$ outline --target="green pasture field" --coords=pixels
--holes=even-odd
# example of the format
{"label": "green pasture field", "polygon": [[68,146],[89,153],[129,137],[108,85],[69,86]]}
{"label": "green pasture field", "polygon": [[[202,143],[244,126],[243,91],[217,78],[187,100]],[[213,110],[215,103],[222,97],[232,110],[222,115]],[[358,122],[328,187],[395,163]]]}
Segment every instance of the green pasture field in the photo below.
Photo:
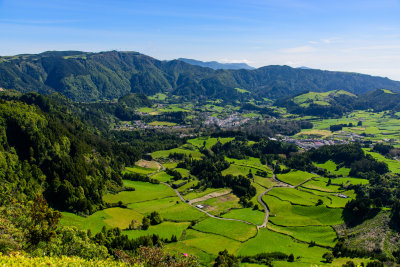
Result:
{"label": "green pasture field", "polygon": [[198,184],[198,181],[197,180],[193,180],[184,185],[178,188],[178,190],[181,194],[185,194],[188,190],[192,188]]}
{"label": "green pasture field", "polygon": [[236,88],[234,89],[238,91],[236,92],[243,93],[250,93],[250,91],[243,89],[240,88]]}
{"label": "green pasture field", "polygon": [[209,254],[214,255],[213,260],[215,259],[218,252],[227,249],[229,253],[234,253],[237,251],[241,244],[240,242],[218,235],[208,233],[204,233],[196,230],[188,229],[183,239],[182,243],[188,246],[192,247],[197,248]]}
{"label": "green pasture field", "polygon": [[116,207],[114,208],[105,209],[104,212],[111,218],[104,219],[104,222],[114,228],[118,227],[121,229],[127,229],[132,220],[136,220],[137,222],[141,222],[143,218],[142,214],[134,210]]}
{"label": "green pasture field", "polygon": [[219,215],[228,211],[231,209],[237,208],[241,208],[242,207],[239,203],[239,198],[235,195],[231,193],[231,194],[221,196],[213,198],[211,198],[205,201],[195,203],[198,204],[205,206],[205,210],[211,214],[215,215]]}
{"label": "green pasture field", "polygon": [[[186,245],[185,241],[179,241],[181,242],[177,242],[166,244],[164,245],[164,249],[168,252],[172,254],[181,254],[185,253],[191,255],[195,255],[198,259],[204,266],[208,266],[213,262],[216,257],[217,256],[208,253],[201,249],[191,246]],[[201,242],[198,243],[203,244],[205,243],[200,241]],[[186,232],[190,230],[185,230]]]}
{"label": "green pasture field", "polygon": [[158,151],[151,153],[151,156],[154,158],[161,158],[168,159],[169,154],[174,153],[179,153],[184,154],[187,156],[191,155],[193,158],[200,159],[203,155],[200,151],[196,150],[192,150],[181,148],[173,148],[175,149],[168,150],[164,150]]}
{"label": "green pasture field", "polygon": [[254,204],[258,204],[261,209],[261,206],[259,202],[258,201],[258,196],[265,191],[266,191],[266,189],[258,184],[253,182],[252,185],[253,186],[256,188],[256,195],[251,198],[250,201]]}
{"label": "green pasture field", "polygon": [[325,205],[330,208],[344,208],[347,203],[348,202],[353,198],[355,198],[355,194],[354,191],[347,191],[341,192],[344,194],[349,196],[351,198],[342,198],[338,196],[337,197],[338,193],[331,193],[318,191],[316,190],[308,189],[301,187],[300,190],[304,192],[309,192],[307,193],[313,194],[318,197],[325,202],[322,204]]}
{"label": "green pasture field", "polygon": [[252,118],[259,117],[261,116],[257,113],[245,113],[247,114],[243,114],[242,117],[247,118]]}
{"label": "green pasture field", "polygon": [[342,209],[337,208],[328,208],[324,205],[316,206],[307,206],[291,205],[288,201],[284,201],[272,196],[266,195],[262,198],[268,205],[270,209],[270,215],[269,220],[273,223],[277,225],[286,226],[298,226],[321,225],[335,225],[343,223],[342,216]]}
{"label": "green pasture field", "polygon": [[67,226],[71,227],[72,226],[76,227],[81,230],[91,230],[93,234],[100,232],[104,225],[106,227],[111,227],[106,223],[103,220],[111,217],[108,215],[103,211],[99,211],[87,217],[80,216],[73,213],[65,212],[60,212],[62,213],[62,217],[60,221],[60,225]]}
{"label": "green pasture field", "polygon": [[284,201],[288,201],[294,204],[304,205],[311,206],[315,206],[319,199],[320,199],[325,203],[330,203],[330,200],[328,199],[324,196],[312,194],[308,192],[300,190],[293,188],[285,188],[279,187],[271,190],[268,194],[276,197]]}
{"label": "green pasture field", "polygon": [[344,184],[342,185],[355,184],[353,185],[358,184],[365,185],[369,184],[369,180],[358,178],[344,177],[346,178],[332,178],[331,181],[332,184]]}
{"label": "green pasture field", "polygon": [[151,200],[155,199],[159,199],[172,196],[175,196],[175,192],[169,187],[165,185],[161,184],[153,184],[145,182],[133,181],[124,180],[124,186],[134,187],[136,191],[123,191],[116,194],[108,194],[103,197],[104,201],[110,203],[116,203],[120,201],[127,204],[132,203]]}
{"label": "green pasture field", "polygon": [[180,168],[175,168],[174,170],[178,171],[182,176],[183,177],[188,177],[190,173],[190,171],[186,169]]}
{"label": "green pasture field", "polygon": [[152,173],[156,172],[157,170],[158,169],[146,168],[138,166],[134,166],[132,167],[126,167],[125,170],[126,172],[130,172],[142,174],[146,175]]}
{"label": "green pasture field", "polygon": [[187,142],[197,147],[203,147],[204,142],[206,142],[205,148],[209,149],[213,146],[219,141],[220,143],[224,144],[231,141],[235,139],[236,138],[220,138],[202,137],[198,137],[200,138],[196,138],[188,140]]}
{"label": "green pasture field", "polygon": [[291,236],[296,239],[310,243],[312,241],[316,242],[316,244],[324,246],[334,247],[337,241],[337,236],[335,231],[332,227],[328,226],[312,226],[296,227],[284,226],[286,227],[279,226],[269,223],[267,226],[267,228],[273,231],[285,234]]}
{"label": "green pasture field", "polygon": [[173,126],[177,125],[177,123],[162,121],[155,121],[148,123],[149,125],[158,126]]}
{"label": "green pasture field", "polygon": [[198,220],[207,216],[207,215],[197,210],[196,208],[192,207],[186,203],[180,202],[179,202],[174,205],[164,209],[158,209],[158,207],[154,207],[160,214],[163,218],[167,220],[178,221],[191,221]]}
{"label": "green pasture field", "polygon": [[253,174],[255,174],[256,170],[256,169],[250,167],[237,165],[235,164],[231,164],[228,168],[222,171],[222,175],[226,175],[230,174],[236,176],[242,175],[244,176],[248,176],[250,169]]}
{"label": "green pasture field", "polygon": [[238,241],[245,241],[252,237],[256,235],[257,231],[256,227],[253,225],[248,225],[248,224],[236,221],[229,221],[211,218],[208,218],[196,224],[193,228],[196,230],[207,233],[211,233],[224,236]]}
{"label": "green pasture field", "polygon": [[180,202],[180,201],[179,197],[175,196],[171,197],[170,197],[159,199],[145,201],[128,204],[128,208],[129,208],[138,212],[142,214],[148,214],[156,210],[158,211],[165,210],[176,205],[177,201]]}
{"label": "green pasture field", "polygon": [[[250,222],[255,224],[260,225],[263,223],[265,215],[264,211],[254,210],[251,208],[242,208],[238,209],[233,209],[231,210],[227,213],[221,216],[225,218],[230,218],[242,220]],[[261,205],[257,203],[258,204],[260,209],[261,209]]]}
{"label": "green pasture field", "polygon": [[156,111],[152,108],[146,107],[144,107],[139,109],[136,111],[146,113],[150,113]]}
{"label": "green pasture field", "polygon": [[167,161],[169,162],[164,162],[163,165],[165,168],[169,168],[171,169],[176,168],[178,163],[173,161]]}
{"label": "green pasture field", "polygon": [[146,230],[127,230],[122,232],[127,235],[128,235],[128,237],[133,239],[137,238],[141,236],[145,236],[155,234],[159,235],[162,238],[166,238],[170,239],[172,235],[176,235],[178,239],[181,237],[182,233],[190,224],[189,222],[180,222],[178,223],[165,221],[158,225],[152,225]]}
{"label": "green pasture field", "polygon": [[322,164],[314,163],[315,166],[326,169],[328,171],[334,174],[346,176],[348,176],[350,171],[350,168],[347,168],[343,167],[337,170],[336,169],[337,166],[336,163],[331,160],[329,160]]}
{"label": "green pasture field", "polygon": [[165,112],[189,112],[189,110],[182,108],[182,105],[178,104],[170,104],[162,108],[160,108],[156,111],[164,113]]}
{"label": "green pasture field", "polygon": [[[225,160],[231,163],[233,163],[237,165],[240,165],[250,167],[261,171],[265,171],[267,172],[269,177],[273,176],[272,175],[272,171],[268,166],[261,164],[260,160],[259,158],[249,157],[248,158],[239,160],[240,159],[236,159],[225,157]],[[252,173],[255,174],[255,173],[256,172]]]}
{"label": "green pasture field", "polygon": [[269,188],[275,185],[276,183],[269,178],[266,178],[254,175],[254,182],[255,182],[265,187]]}
{"label": "green pasture field", "polygon": [[310,264],[307,266],[311,266],[314,264],[319,263],[323,260],[322,255],[329,250],[323,248],[317,247],[309,247],[308,244],[300,243],[294,241],[291,237],[265,229],[260,229],[258,235],[254,238],[249,240],[241,245],[241,246],[237,252],[238,255],[244,256],[248,255],[249,256],[254,255],[265,252],[275,252],[280,251],[290,255],[292,252],[295,257],[300,256],[301,258],[295,262],[293,266],[297,266],[301,263]]}
{"label": "green pasture field", "polygon": [[100,232],[103,226],[109,227],[118,227],[122,229],[127,228],[132,220],[137,220],[135,221],[141,222],[143,215],[136,211],[129,209],[124,209],[117,207],[115,208],[111,208],[99,211],[87,217],[78,216],[72,213],[62,212],[62,218],[59,224],[66,226],[74,226],[80,229],[86,230],[90,229],[94,233]]}
{"label": "green pasture field", "polygon": [[327,186],[327,184],[329,180],[328,178],[324,178],[320,177],[320,178],[313,179],[301,185],[303,186],[300,186],[306,188],[311,189],[318,190],[326,192],[338,192],[340,191],[340,187],[335,185],[331,185]]}
{"label": "green pasture field", "polygon": [[163,93],[158,93],[152,96],[147,97],[152,100],[161,101],[165,101],[167,97],[167,95]]}
{"label": "green pasture field", "polygon": [[291,171],[288,173],[282,174],[278,174],[277,177],[280,180],[284,182],[295,186],[304,182],[314,177],[318,177],[317,175],[302,171]]}
{"label": "green pasture field", "polygon": [[207,188],[206,190],[202,191],[197,191],[195,190],[189,193],[184,196],[185,200],[190,200],[202,197],[208,194],[219,191],[225,191],[228,189],[224,188],[222,189],[220,188]]}
{"label": "green pasture field", "polygon": [[162,172],[160,172],[155,174],[151,176],[152,179],[156,179],[161,182],[167,182],[169,181],[174,177],[168,174],[164,171]]}

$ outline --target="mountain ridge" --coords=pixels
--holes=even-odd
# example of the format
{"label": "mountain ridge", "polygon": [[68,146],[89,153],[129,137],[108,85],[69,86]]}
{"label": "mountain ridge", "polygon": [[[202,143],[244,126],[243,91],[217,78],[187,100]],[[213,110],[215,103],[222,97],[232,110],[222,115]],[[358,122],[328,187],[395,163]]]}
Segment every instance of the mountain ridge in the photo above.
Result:
{"label": "mountain ridge", "polygon": [[189,64],[179,60],[161,61],[146,55],[136,52],[123,52],[111,51],[98,53],[75,51],[49,51],[39,54],[27,54],[8,57],[0,57],[0,87],[25,92],[34,91],[45,94],[58,92],[75,101],[89,102],[94,101],[116,99],[129,93],[142,93],[146,95],[153,95],[160,92],[172,94],[188,100],[211,99],[221,99],[233,101],[243,96],[234,88],[241,88],[249,91],[252,98],[265,97],[275,99],[292,95],[305,91],[325,92],[335,90],[344,90],[356,94],[363,94],[374,90],[384,88],[400,93],[400,83],[386,78],[354,73],[338,72],[310,69],[298,69],[287,66],[270,65],[253,70],[215,70]]}

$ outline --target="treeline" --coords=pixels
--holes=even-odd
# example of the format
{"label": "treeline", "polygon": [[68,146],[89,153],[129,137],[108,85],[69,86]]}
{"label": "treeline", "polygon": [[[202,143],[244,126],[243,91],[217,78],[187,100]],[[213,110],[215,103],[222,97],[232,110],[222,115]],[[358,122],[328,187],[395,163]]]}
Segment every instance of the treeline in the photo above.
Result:
{"label": "treeline", "polygon": [[262,163],[266,164],[269,159],[269,155],[283,154],[287,156],[294,152],[297,152],[298,148],[294,144],[286,143],[274,140],[265,139],[265,138],[258,139],[258,142],[252,145],[248,145],[248,141],[244,138],[239,137],[232,141],[222,144],[219,142],[212,147],[212,151],[217,154],[220,154],[231,158],[242,159],[249,157],[253,157],[260,158]]}

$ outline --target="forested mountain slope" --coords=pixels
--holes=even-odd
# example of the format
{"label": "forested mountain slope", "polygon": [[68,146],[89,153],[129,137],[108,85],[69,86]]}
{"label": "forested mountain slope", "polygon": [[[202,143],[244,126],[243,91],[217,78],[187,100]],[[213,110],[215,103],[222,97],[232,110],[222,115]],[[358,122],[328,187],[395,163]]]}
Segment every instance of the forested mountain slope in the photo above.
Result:
{"label": "forested mountain slope", "polygon": [[365,93],[375,89],[383,88],[400,92],[400,82],[393,81],[385,78],[353,73],[322,71],[313,69],[298,69],[285,66],[268,66],[253,70],[214,70],[192,65],[178,60],[162,61],[134,52],[112,52],[90,53],[75,51],[65,52],[46,52],[35,55],[22,55],[0,58],[0,87],[7,89],[15,89],[22,92],[35,91],[42,93],[60,92],[75,101],[94,101],[119,98],[130,92],[152,95],[159,92],[168,92],[188,99],[211,98],[220,98],[228,100],[236,100],[241,93],[234,88],[241,88],[250,91],[253,97],[266,97],[275,99],[305,91],[323,92],[333,90],[344,90],[357,94]]}
{"label": "forested mountain slope", "polygon": [[118,103],[105,105],[99,109],[94,106],[80,105],[58,96],[43,96],[35,93],[23,94],[10,92],[0,93],[0,184],[3,189],[18,192],[14,197],[32,200],[38,193],[43,194],[51,205],[58,209],[86,213],[91,213],[104,207],[102,197],[105,192],[116,192],[123,189],[121,175],[121,171],[125,165],[131,165],[141,157],[142,153],[161,148],[169,149],[175,147],[175,141],[179,144],[185,140],[174,141],[179,137],[171,137],[167,134],[151,132],[135,133],[120,133],[110,134],[101,130],[101,117],[106,116],[112,117],[119,114],[120,110],[128,112],[132,108],[145,105],[148,100],[136,95],[131,95],[121,98]]}

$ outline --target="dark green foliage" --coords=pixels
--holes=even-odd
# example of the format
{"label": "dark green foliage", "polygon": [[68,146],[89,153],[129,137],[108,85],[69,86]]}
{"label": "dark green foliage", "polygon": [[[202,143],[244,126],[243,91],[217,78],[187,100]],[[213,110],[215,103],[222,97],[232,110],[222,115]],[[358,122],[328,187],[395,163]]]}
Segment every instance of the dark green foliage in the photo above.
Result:
{"label": "dark green foliage", "polygon": [[214,267],[226,267],[239,266],[239,259],[238,259],[234,256],[228,253],[229,252],[225,249],[224,251],[220,251],[218,254],[217,258],[215,260]]}
{"label": "dark green foliage", "polygon": [[36,55],[28,55],[13,57],[3,57],[0,66],[0,86],[9,89],[15,89],[23,92],[36,91],[43,93],[59,92],[74,100],[81,101],[111,100],[125,95],[130,92],[152,95],[158,92],[170,92],[190,99],[206,97],[233,100],[239,99],[247,95],[239,92],[233,88],[243,88],[249,90],[254,97],[269,97],[276,98],[294,94],[308,90],[319,92],[341,89],[358,94],[381,88],[400,90],[400,83],[383,78],[351,73],[298,69],[285,66],[268,66],[253,70],[214,70],[191,65],[178,60],[168,61],[159,61],[147,56],[134,52],[118,52],[114,51],[97,53],[76,52],[47,52]]}
{"label": "dark green foliage", "polygon": [[386,266],[381,262],[379,261],[375,261],[367,263],[366,267],[382,267]]}
{"label": "dark green foliage", "polygon": [[152,225],[157,225],[161,223],[162,223],[163,220],[159,213],[157,211],[153,211],[150,215],[146,216],[149,218],[151,226]]}
{"label": "dark green foliage", "polygon": [[382,143],[378,143],[376,144],[375,144],[372,150],[372,151],[377,152],[383,155],[388,155],[390,151],[391,150],[395,148],[391,145],[386,145]]}
{"label": "dark green foliage", "polygon": [[330,131],[333,132],[337,131],[341,131],[343,127],[342,125],[330,125]]}
{"label": "dark green foliage", "polygon": [[[0,164],[2,168],[0,172],[0,181],[6,181],[17,185],[22,193],[30,199],[34,198],[37,192],[43,190],[46,198],[52,206],[59,209],[91,213],[103,207],[102,196],[107,190],[114,191],[121,190],[122,182],[120,171],[124,164],[133,164],[149,146],[145,146],[146,142],[151,144],[155,150],[154,139],[150,141],[150,137],[135,141],[130,139],[131,144],[144,144],[137,148],[129,144],[110,141],[86,128],[81,121],[70,115],[71,111],[77,110],[71,103],[60,98],[40,96],[34,93],[24,95],[12,94],[2,94],[0,102]],[[167,138],[163,141],[168,143],[169,148],[175,143]],[[166,136],[161,135],[158,139],[162,139]],[[146,133],[133,136],[148,135]],[[129,96],[130,100],[137,97]],[[123,135],[116,135],[122,139]]]}
{"label": "dark green foliage", "polygon": [[400,201],[398,198],[393,205],[392,208],[391,212],[390,219],[391,226],[395,229],[399,230],[400,232]]}
{"label": "dark green foliage", "polygon": [[150,219],[147,217],[143,217],[142,222],[141,229],[143,230],[147,230],[149,227],[151,223],[150,224]]}
{"label": "dark green foliage", "polygon": [[101,232],[95,235],[93,239],[97,244],[105,246],[108,250],[111,255],[115,250],[121,250],[134,252],[137,249],[142,246],[148,247],[157,246],[162,246],[163,240],[159,236],[154,234],[146,236],[142,236],[136,239],[129,239],[128,236],[122,233],[121,229],[117,228],[107,229],[103,228]]}
{"label": "dark green foliage", "polygon": [[341,266],[343,267],[356,267],[355,263],[352,261],[347,261],[346,263]]}
{"label": "dark green foliage", "polygon": [[240,175],[236,177],[232,175],[224,176],[220,173],[231,165],[225,160],[221,153],[220,155],[205,157],[201,160],[194,160],[186,157],[184,161],[179,163],[177,167],[180,168],[185,168],[190,170],[191,174],[196,176],[200,181],[199,186],[203,185],[206,187],[213,187],[215,188],[228,187],[232,188],[233,193],[240,197],[244,197],[249,198],[253,197],[256,193],[255,187],[251,185],[251,180],[244,176]]}
{"label": "dark green foliage", "polygon": [[292,254],[290,254],[287,261],[290,262],[294,262],[294,255]]}
{"label": "dark green foliage", "polygon": [[356,198],[358,199],[353,199],[347,203],[346,204],[343,213],[343,218],[347,225],[353,226],[360,223],[369,218],[371,218],[376,215],[379,211],[379,209],[375,208],[372,207],[372,203],[371,199],[367,198]]}
{"label": "dark green foliage", "polygon": [[148,176],[142,174],[136,173],[127,172],[123,174],[123,178],[124,180],[137,181],[148,182],[153,184],[157,184],[161,183],[156,179],[153,179]]}
{"label": "dark green foliage", "polygon": [[324,258],[326,263],[332,263],[334,259],[334,257],[332,253],[330,252],[326,252],[322,257]]}
{"label": "dark green foliage", "polygon": [[288,255],[282,252],[271,252],[269,253],[263,253],[257,254],[253,256],[245,256],[241,258],[241,262],[244,263],[251,263],[260,264],[268,266],[273,266],[272,263],[273,260],[284,261],[291,259],[292,261],[289,262],[294,262],[294,258],[293,254]]}

